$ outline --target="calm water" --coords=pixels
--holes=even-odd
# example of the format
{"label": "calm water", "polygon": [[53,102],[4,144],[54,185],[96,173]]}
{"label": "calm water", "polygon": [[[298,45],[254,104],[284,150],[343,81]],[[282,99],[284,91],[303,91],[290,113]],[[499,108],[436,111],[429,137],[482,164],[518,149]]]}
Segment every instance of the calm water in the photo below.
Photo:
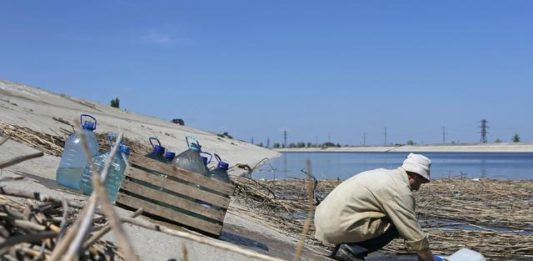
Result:
{"label": "calm water", "polygon": [[[359,172],[377,168],[396,168],[400,165],[409,153],[390,153],[284,153],[279,157],[265,164],[253,174],[254,178],[280,179],[287,178],[304,178],[302,171],[305,167],[305,161],[310,158],[313,175],[319,179],[345,179]],[[422,153],[432,160],[431,177],[436,178],[464,176],[474,178],[521,179],[533,179],[533,153]]]}

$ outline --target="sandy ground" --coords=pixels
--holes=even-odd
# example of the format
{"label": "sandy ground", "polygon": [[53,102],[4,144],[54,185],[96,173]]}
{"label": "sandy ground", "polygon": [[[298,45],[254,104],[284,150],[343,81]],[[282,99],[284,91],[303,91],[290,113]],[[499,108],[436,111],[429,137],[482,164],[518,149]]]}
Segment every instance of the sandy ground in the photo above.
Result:
{"label": "sandy ground", "polygon": [[178,153],[186,150],[185,136],[192,136],[199,140],[205,151],[218,154],[232,166],[238,163],[246,164],[253,166],[265,158],[277,157],[279,153],[272,150],[265,149],[248,143],[219,137],[212,133],[185,126],[181,126],[153,117],[140,115],[133,112],[128,112],[105,105],[98,104],[67,96],[51,93],[44,90],[0,80],[0,121],[29,128],[33,130],[54,135],[61,135],[60,128],[71,129],[71,127],[52,118],[61,118],[72,123],[79,121],[80,114],[87,113],[97,118],[97,127],[96,132],[102,133],[123,131],[124,135],[133,140],[149,145],[148,137],[157,137],[164,146]]}
{"label": "sandy ground", "polygon": [[[151,136],[157,136],[165,144],[171,144],[176,151],[185,150],[184,136],[191,135],[199,139],[207,151],[219,153],[232,164],[241,163],[252,166],[263,159],[276,157],[279,153],[242,142],[220,138],[211,133],[169,123],[156,118],[148,117],[69,97],[55,94],[26,86],[0,81],[0,121],[25,127],[38,131],[60,136],[60,128],[70,128],[69,126],[52,119],[56,117],[74,122],[81,113],[90,113],[98,119],[97,132],[102,132],[122,130],[127,137],[144,142]],[[291,235],[276,228],[274,224],[270,224],[256,220],[251,215],[247,215],[248,209],[232,201],[225,219],[223,231],[219,241],[290,261],[293,257],[298,235]],[[243,255],[161,233],[130,225],[125,225],[127,233],[132,240],[136,253],[144,260],[182,260],[182,246],[187,247],[189,260],[256,260]],[[60,158],[46,155],[5,169],[0,169],[0,178],[16,176],[23,176],[23,180],[3,182],[2,186],[6,185],[74,200],[86,201],[87,197],[59,186],[55,183],[55,174]],[[0,147],[0,161],[36,152],[34,148],[12,141],[8,141]],[[302,260],[330,260],[325,257],[327,251],[319,248],[305,248]],[[116,208],[121,216],[130,215],[129,211]],[[114,237],[111,232],[106,239],[113,241]]]}
{"label": "sandy ground", "polygon": [[489,143],[485,144],[459,145],[416,145],[394,146],[367,146],[345,147],[335,148],[337,147],[332,147],[324,149],[318,148],[295,148],[277,149],[278,152],[481,152],[479,153],[488,152],[533,152],[533,144],[525,143]]}

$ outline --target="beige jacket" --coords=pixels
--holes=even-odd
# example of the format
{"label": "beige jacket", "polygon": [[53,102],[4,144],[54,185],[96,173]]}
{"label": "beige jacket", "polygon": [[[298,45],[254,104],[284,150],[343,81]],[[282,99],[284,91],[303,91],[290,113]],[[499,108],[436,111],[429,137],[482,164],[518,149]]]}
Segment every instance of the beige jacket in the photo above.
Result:
{"label": "beige jacket", "polygon": [[396,169],[379,169],[363,172],[350,178],[339,185],[320,203],[316,210],[314,220],[316,231],[315,237],[320,241],[335,244],[364,241],[385,233],[393,224],[404,239],[408,247],[417,251],[429,249],[429,243],[427,237],[422,231],[417,221],[415,210],[415,199],[410,189],[407,173],[401,168]]}

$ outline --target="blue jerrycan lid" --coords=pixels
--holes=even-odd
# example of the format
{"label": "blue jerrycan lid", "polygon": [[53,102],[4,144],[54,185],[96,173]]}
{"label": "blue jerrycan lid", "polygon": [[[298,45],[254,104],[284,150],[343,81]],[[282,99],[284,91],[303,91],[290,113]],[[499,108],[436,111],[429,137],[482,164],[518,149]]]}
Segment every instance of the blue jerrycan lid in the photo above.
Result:
{"label": "blue jerrycan lid", "polygon": [[119,146],[119,151],[124,154],[126,155],[130,155],[130,148],[127,146],[121,143]]}
{"label": "blue jerrycan lid", "polygon": [[168,160],[173,160],[175,156],[175,153],[170,151],[168,151],[164,153],[164,158]]}
{"label": "blue jerrycan lid", "polygon": [[206,165],[210,162],[207,161],[209,160],[208,157],[202,156],[201,155],[202,160],[205,166]]}
{"label": "blue jerrycan lid", "polygon": [[[96,119],[92,116],[88,114],[81,114],[80,117],[80,123],[83,129],[93,131],[96,129],[96,125],[97,123]],[[83,121],[83,117],[90,118],[94,121],[88,121],[90,120]]]}
{"label": "blue jerrycan lid", "polygon": [[201,146],[198,140],[193,137],[186,136],[185,138],[186,140],[187,145],[191,150],[196,151],[201,151]]}
{"label": "blue jerrycan lid", "polygon": [[217,168],[224,170],[228,170],[229,168],[229,164],[223,161],[219,161]]}

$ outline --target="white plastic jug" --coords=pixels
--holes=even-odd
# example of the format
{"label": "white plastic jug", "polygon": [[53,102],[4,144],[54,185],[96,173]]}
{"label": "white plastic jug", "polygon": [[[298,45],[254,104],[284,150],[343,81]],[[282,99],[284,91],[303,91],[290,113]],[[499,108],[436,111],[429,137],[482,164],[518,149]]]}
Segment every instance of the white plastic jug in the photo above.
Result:
{"label": "white plastic jug", "polygon": [[445,260],[452,261],[486,261],[486,259],[479,253],[475,251],[471,250],[467,248],[463,248],[448,257],[445,257]]}

